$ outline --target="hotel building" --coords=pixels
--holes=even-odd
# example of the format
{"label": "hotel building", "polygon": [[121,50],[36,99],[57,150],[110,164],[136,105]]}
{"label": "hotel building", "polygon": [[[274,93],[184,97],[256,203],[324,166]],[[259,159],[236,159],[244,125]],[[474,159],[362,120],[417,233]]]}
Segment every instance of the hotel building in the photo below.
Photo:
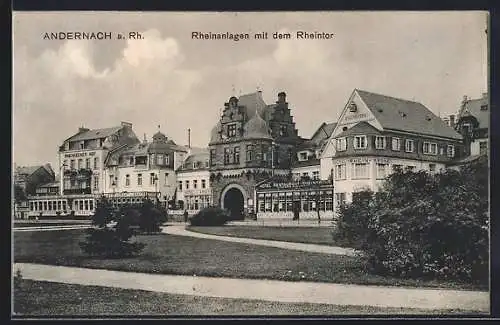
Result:
{"label": "hotel building", "polygon": [[328,144],[322,154],[321,161],[322,179],[327,179],[332,172],[333,176],[335,199],[335,206],[347,201],[351,201],[354,193],[367,189],[377,191],[384,179],[396,168],[409,168],[416,171],[423,170],[434,172],[446,167],[447,163],[465,155],[462,136],[420,103],[355,89],[348,100],[340,116]]}

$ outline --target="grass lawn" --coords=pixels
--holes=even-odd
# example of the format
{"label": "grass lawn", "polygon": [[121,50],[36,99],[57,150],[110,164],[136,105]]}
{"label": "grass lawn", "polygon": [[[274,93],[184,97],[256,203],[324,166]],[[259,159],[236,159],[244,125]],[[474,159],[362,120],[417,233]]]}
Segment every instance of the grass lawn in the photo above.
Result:
{"label": "grass lawn", "polygon": [[289,242],[306,243],[324,245],[334,245],[331,228],[311,227],[278,227],[256,226],[238,226],[226,225],[228,226],[214,227],[201,227],[191,226],[187,227],[187,230],[208,234],[248,238],[270,240],[284,241]]}
{"label": "grass lawn", "polygon": [[374,275],[364,271],[364,262],[358,257],[341,256],[295,251],[277,248],[239,243],[231,243],[215,240],[163,234],[138,236],[137,240],[146,244],[144,251],[136,257],[119,259],[107,259],[89,258],[82,253],[77,243],[85,238],[85,230],[66,230],[64,231],[27,232],[14,232],[14,262],[21,262],[73,266],[135,272],[207,276],[219,277],[268,279],[341,283],[408,286],[477,289],[473,285],[433,281],[407,280]]}
{"label": "grass lawn", "polygon": [[45,222],[38,222],[36,223],[14,223],[13,228],[18,228],[37,227],[57,226],[66,226],[83,225],[87,225],[90,223],[80,222],[74,222],[70,223],[60,222],[53,222],[49,223]]}
{"label": "grass lawn", "polygon": [[57,283],[27,280],[22,279],[19,288],[14,290],[14,312],[16,316],[67,316],[128,315],[321,315],[326,316],[330,315],[355,314],[435,314],[463,314],[467,312],[452,310],[433,311],[417,309],[391,308],[382,308],[363,306],[345,306],[321,304],[288,303],[270,302],[254,300],[218,298],[183,295],[104,287]]}

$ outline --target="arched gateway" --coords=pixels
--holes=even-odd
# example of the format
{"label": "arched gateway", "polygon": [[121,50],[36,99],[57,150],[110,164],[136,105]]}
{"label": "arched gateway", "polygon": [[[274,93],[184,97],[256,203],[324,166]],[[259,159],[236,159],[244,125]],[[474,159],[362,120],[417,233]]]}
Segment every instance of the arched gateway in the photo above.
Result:
{"label": "arched gateway", "polygon": [[221,208],[229,210],[231,219],[236,220],[240,220],[244,219],[245,203],[247,200],[248,196],[245,190],[241,185],[237,184],[229,184],[223,191],[221,195]]}

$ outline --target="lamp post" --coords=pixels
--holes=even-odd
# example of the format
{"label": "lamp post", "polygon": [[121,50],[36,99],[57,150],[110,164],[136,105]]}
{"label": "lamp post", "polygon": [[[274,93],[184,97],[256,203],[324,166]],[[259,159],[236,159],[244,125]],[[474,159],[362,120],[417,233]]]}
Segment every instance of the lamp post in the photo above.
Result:
{"label": "lamp post", "polygon": [[272,176],[274,176],[274,149],[275,143],[276,142],[272,141],[271,148],[271,168]]}
{"label": "lamp post", "polygon": [[158,200],[159,202],[158,195],[158,178],[156,174],[155,173],[153,180],[153,181],[155,185],[155,195],[156,205],[158,205]]}
{"label": "lamp post", "polygon": [[63,163],[60,167],[60,176],[61,180],[60,187],[60,195],[63,196],[64,192],[63,193],[64,189],[64,178],[63,169],[68,166],[67,165]]}

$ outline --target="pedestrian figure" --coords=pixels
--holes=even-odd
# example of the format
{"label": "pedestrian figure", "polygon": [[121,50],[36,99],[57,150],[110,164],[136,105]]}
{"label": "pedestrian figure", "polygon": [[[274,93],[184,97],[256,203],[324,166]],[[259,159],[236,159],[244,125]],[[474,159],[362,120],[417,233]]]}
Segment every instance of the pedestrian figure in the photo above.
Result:
{"label": "pedestrian figure", "polygon": [[318,206],[316,210],[317,210],[318,225],[319,224],[321,223],[320,211]]}
{"label": "pedestrian figure", "polygon": [[298,204],[295,204],[294,210],[293,211],[294,215],[293,220],[298,220],[299,218],[299,209]]}
{"label": "pedestrian figure", "polygon": [[187,210],[185,210],[184,215],[184,222],[187,223],[188,219],[188,214]]}

